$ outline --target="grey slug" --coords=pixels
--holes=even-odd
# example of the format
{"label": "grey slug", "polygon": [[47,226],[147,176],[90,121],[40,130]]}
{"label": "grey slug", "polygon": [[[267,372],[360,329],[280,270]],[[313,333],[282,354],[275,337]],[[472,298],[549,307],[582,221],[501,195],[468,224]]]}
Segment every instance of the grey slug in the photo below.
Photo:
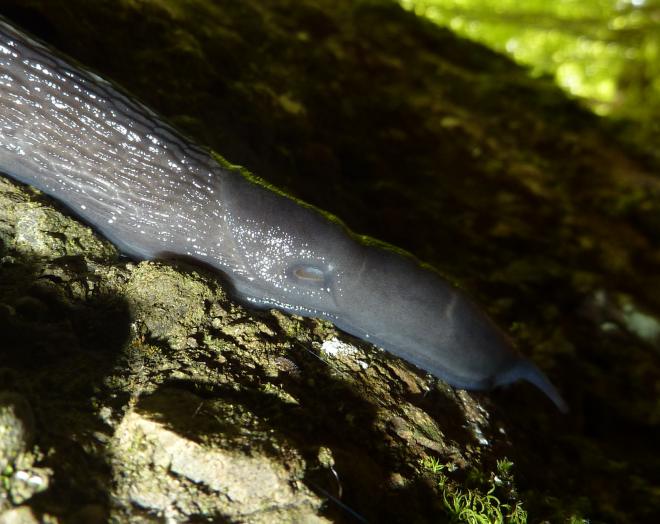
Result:
{"label": "grey slug", "polygon": [[432,269],[406,254],[350,232],[340,221],[259,182],[211,152],[191,142],[151,111],[105,80],[84,69],[0,18],[0,172],[57,198],[130,256],[146,260],[167,254],[192,257],[224,273],[237,299],[260,308],[275,308],[305,316],[329,319],[340,329],[375,344],[459,388],[486,389],[526,379],[545,393],[563,412],[568,408],[556,389],[535,365],[515,351],[505,336],[471,300]]}

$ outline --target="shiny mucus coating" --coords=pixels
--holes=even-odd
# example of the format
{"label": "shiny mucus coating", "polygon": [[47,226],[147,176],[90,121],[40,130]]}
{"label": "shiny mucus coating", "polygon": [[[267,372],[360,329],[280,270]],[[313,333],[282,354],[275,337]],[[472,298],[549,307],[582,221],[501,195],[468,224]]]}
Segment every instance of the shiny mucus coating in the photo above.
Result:
{"label": "shiny mucus coating", "polygon": [[344,331],[372,342],[459,388],[485,389],[523,379],[535,384],[564,412],[567,406],[542,371],[515,351],[503,333],[462,292],[413,257],[352,234],[340,221],[259,182],[186,138],[123,91],[0,19],[0,172],[54,196],[130,256],[149,259],[167,255],[192,257],[223,272],[237,299],[257,307],[273,307],[305,316],[328,318]]}

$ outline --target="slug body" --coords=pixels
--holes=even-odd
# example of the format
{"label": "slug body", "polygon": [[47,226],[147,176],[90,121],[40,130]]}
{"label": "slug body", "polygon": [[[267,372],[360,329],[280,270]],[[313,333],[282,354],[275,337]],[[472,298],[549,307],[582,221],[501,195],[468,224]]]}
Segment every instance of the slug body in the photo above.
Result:
{"label": "slug body", "polygon": [[512,349],[504,334],[460,291],[412,257],[383,247],[352,233],[337,220],[249,178],[208,151],[192,143],[148,109],[105,80],[81,68],[0,18],[0,173],[36,187],[61,201],[126,253],[142,260],[172,254],[196,258],[226,274],[237,299],[260,308],[277,308],[301,315],[329,319],[344,331],[371,342],[460,388],[485,389],[523,379],[537,385],[563,411],[567,406],[542,372]]}

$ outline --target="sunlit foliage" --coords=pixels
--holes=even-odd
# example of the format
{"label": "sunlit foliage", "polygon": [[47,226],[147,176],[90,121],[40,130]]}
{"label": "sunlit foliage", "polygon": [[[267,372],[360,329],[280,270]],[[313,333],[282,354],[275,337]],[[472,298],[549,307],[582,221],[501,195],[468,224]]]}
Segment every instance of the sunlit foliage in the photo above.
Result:
{"label": "sunlit foliage", "polygon": [[660,0],[501,0],[401,0],[402,5],[460,34],[512,55],[516,60],[529,66],[534,74],[553,74],[559,85],[572,94],[581,98],[598,113],[634,119],[658,132],[657,118],[660,114]]}

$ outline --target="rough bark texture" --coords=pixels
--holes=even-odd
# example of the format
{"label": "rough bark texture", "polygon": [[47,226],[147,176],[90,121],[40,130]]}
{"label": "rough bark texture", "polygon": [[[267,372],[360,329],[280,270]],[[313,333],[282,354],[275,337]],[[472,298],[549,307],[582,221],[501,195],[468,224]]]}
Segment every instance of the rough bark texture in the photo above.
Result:
{"label": "rough bark texture", "polygon": [[[593,522],[645,522],[660,514],[659,485],[660,400],[660,179],[657,165],[602,121],[586,113],[543,79],[532,80],[509,60],[412,16],[389,2],[336,2],[332,0],[211,2],[176,0],[67,1],[4,0],[0,12],[104,76],[112,78],[200,142],[282,188],[341,217],[353,229],[401,246],[441,269],[475,296],[564,392],[573,411],[562,417],[533,387],[522,384],[486,395],[456,391],[321,321],[243,309],[229,300],[217,275],[179,263],[131,263],[42,194],[0,179],[0,522],[105,522],[214,521],[218,522],[447,521],[462,494],[480,498],[514,521],[526,508],[530,522],[586,517]],[[497,503],[484,496],[493,485]]]}

